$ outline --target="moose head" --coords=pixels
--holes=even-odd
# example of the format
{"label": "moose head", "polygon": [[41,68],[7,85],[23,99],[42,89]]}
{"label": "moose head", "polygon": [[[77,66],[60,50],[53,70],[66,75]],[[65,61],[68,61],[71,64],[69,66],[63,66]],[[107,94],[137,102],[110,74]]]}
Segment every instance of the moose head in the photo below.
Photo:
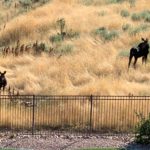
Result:
{"label": "moose head", "polygon": [[145,38],[141,38],[142,41],[146,43],[148,43],[148,38],[144,39]]}

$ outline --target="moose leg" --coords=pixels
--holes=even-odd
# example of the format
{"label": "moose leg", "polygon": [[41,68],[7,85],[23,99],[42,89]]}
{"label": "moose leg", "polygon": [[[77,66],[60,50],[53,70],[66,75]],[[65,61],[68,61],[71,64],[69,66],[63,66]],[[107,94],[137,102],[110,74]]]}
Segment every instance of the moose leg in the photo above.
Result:
{"label": "moose leg", "polygon": [[146,66],[147,58],[147,54],[145,57],[145,64]]}
{"label": "moose leg", "polygon": [[3,92],[4,94],[5,87],[4,85],[3,88]]}
{"label": "moose leg", "polygon": [[0,96],[2,92],[2,86],[0,86]]}
{"label": "moose leg", "polygon": [[133,56],[131,54],[129,57],[128,69],[129,69],[132,59]]}
{"label": "moose leg", "polygon": [[145,57],[143,55],[142,60],[142,66],[145,61]]}
{"label": "moose leg", "polygon": [[133,66],[134,64],[134,69],[136,69],[136,67],[137,57],[135,57],[134,63]]}

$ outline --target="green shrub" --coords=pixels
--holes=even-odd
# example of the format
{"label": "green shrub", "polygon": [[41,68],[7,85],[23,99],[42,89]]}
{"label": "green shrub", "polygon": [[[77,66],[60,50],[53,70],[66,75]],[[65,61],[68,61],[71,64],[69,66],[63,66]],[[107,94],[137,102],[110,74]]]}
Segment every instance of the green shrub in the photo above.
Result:
{"label": "green shrub", "polygon": [[134,7],[135,6],[136,0],[129,0],[130,7]]}
{"label": "green shrub", "polygon": [[96,30],[95,31],[94,33],[99,36],[100,36],[100,38],[104,41],[110,41],[119,37],[119,35],[117,31],[116,30],[112,30],[110,31],[105,28],[106,27],[102,27]]}
{"label": "green shrub", "polygon": [[26,8],[30,6],[31,6],[32,2],[32,0],[19,0],[20,4],[24,7]]}
{"label": "green shrub", "polygon": [[52,43],[62,42],[60,41],[62,41],[62,37],[61,34],[59,34],[55,35],[50,36],[50,38],[49,38]]}
{"label": "green shrub", "polygon": [[76,38],[80,37],[80,36],[79,32],[75,31],[74,31],[71,29],[67,31],[66,36],[67,38],[72,39],[72,38]]}
{"label": "green shrub", "polygon": [[133,36],[141,32],[143,32],[147,31],[150,27],[150,25],[145,24],[141,24],[141,25],[135,28],[130,28],[129,34],[132,36]]}
{"label": "green shrub", "polygon": [[78,0],[78,1],[80,4],[88,6],[93,5],[97,6],[105,3],[103,2],[105,1],[99,0]]}
{"label": "green shrub", "polygon": [[98,13],[98,16],[104,16],[108,13],[106,11],[102,11]]}
{"label": "green shrub", "polygon": [[46,46],[45,43],[40,43],[39,48],[40,50],[45,51],[46,50]]}
{"label": "green shrub", "polygon": [[4,5],[9,8],[11,6],[12,2],[12,0],[4,0],[3,5]]}
{"label": "green shrub", "polygon": [[135,21],[140,21],[142,19],[140,14],[136,13],[133,13],[131,17],[132,20]]}
{"label": "green shrub", "polygon": [[123,50],[119,52],[118,56],[121,57],[129,57],[129,50]]}
{"label": "green shrub", "polygon": [[48,2],[49,1],[51,0],[19,0],[19,1],[22,6],[22,7],[27,8],[31,6],[31,5],[35,3],[44,4]]}
{"label": "green shrub", "polygon": [[149,15],[145,17],[145,21],[148,22],[150,22],[150,15]]}
{"label": "green shrub", "polygon": [[105,2],[110,3],[121,3],[127,1],[125,0],[108,0]]}
{"label": "green shrub", "polygon": [[62,45],[56,49],[55,50],[56,53],[64,54],[68,54],[72,52],[73,50],[73,45],[68,44],[64,44]]}
{"label": "green shrub", "polygon": [[150,22],[150,11],[148,10],[144,10],[146,11],[142,11],[141,13],[136,13],[132,14],[131,18],[132,18],[133,21],[139,21],[143,19],[145,22]]}
{"label": "green shrub", "polygon": [[51,0],[41,0],[41,3],[44,4],[48,2],[49,1]]}
{"label": "green shrub", "polygon": [[131,26],[130,24],[125,24],[123,25],[122,26],[122,30],[125,31],[129,30]]}
{"label": "green shrub", "polygon": [[82,0],[82,4],[85,5],[89,5],[93,4],[93,0]]}
{"label": "green shrub", "polygon": [[136,137],[135,141],[138,143],[145,144],[149,144],[150,142],[150,113],[148,117],[149,118],[145,118],[142,114],[137,114],[137,115],[140,120],[136,127]]}
{"label": "green shrub", "polygon": [[39,0],[33,0],[31,1],[35,3],[41,1]]}
{"label": "green shrub", "polygon": [[3,16],[0,12],[0,24],[4,23],[3,22],[4,17]]}
{"label": "green shrub", "polygon": [[141,12],[141,18],[144,19],[145,22],[150,22],[150,11],[148,10],[144,10],[146,11]]}
{"label": "green shrub", "polygon": [[126,10],[122,10],[120,13],[121,16],[123,17],[127,17],[131,14]]}
{"label": "green shrub", "polygon": [[41,42],[35,46],[34,49],[34,54],[39,55],[43,52],[48,52],[49,48],[49,47],[46,43],[42,42]]}
{"label": "green shrub", "polygon": [[74,31],[71,29],[70,29],[67,31],[65,31],[66,26],[66,22],[64,18],[60,18],[62,19],[58,19],[56,23],[56,27],[58,27],[59,31],[57,34],[58,35],[53,35],[49,37],[51,38],[49,38],[52,43],[64,41],[64,39],[68,38],[66,39],[78,38],[80,34],[79,33],[79,32]]}

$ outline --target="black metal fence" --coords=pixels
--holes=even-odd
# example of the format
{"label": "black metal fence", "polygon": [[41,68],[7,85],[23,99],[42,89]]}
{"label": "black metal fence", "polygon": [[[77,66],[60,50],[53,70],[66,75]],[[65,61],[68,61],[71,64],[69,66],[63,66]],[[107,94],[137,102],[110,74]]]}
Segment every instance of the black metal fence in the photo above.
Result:
{"label": "black metal fence", "polygon": [[79,96],[55,96],[23,95],[0,95],[0,129],[3,131],[11,131],[20,132],[24,134],[48,134],[52,132],[61,132],[65,131],[79,133],[97,133],[102,134],[133,133],[136,125],[139,120],[137,114],[142,113],[145,117],[149,115],[150,111],[150,96],[95,96],[91,95]]}

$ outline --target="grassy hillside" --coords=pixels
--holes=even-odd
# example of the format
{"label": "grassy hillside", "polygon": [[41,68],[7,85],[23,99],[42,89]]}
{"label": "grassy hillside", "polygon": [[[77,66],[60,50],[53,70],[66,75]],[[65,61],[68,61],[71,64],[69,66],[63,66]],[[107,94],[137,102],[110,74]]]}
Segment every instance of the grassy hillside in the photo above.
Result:
{"label": "grassy hillside", "polygon": [[[31,49],[29,53],[15,57],[11,54],[4,57],[1,53],[0,70],[7,70],[7,74],[8,82],[11,87],[14,87],[23,93],[48,94],[108,94],[125,95],[132,93],[135,95],[149,95],[150,87],[150,64],[149,60],[146,66],[141,66],[141,60],[138,60],[137,68],[135,71],[132,67],[128,73],[127,69],[129,49],[141,41],[141,37],[150,38],[150,17],[149,2],[145,0],[136,1],[132,0],[52,0],[44,5],[34,4],[28,6],[28,8],[23,8],[19,4],[18,8],[10,7],[12,9],[7,9],[1,3],[0,7],[1,13],[0,24],[0,43],[1,49],[10,46],[10,48],[15,47],[18,40],[20,40],[20,45],[24,44],[29,45],[35,43],[36,39],[39,43],[43,42],[44,48],[40,55],[35,55]],[[60,39],[60,28],[58,20],[62,18],[65,22],[64,31],[66,34],[64,40]],[[12,15],[14,10],[18,12],[21,9],[25,9],[27,10],[12,17],[6,17],[7,12]]]}
{"label": "grassy hillside", "polygon": [[5,23],[6,23],[12,19],[12,18],[17,17],[17,16],[30,10],[33,9],[37,8],[37,7],[45,4],[51,0],[1,0],[0,3],[0,24]]}

